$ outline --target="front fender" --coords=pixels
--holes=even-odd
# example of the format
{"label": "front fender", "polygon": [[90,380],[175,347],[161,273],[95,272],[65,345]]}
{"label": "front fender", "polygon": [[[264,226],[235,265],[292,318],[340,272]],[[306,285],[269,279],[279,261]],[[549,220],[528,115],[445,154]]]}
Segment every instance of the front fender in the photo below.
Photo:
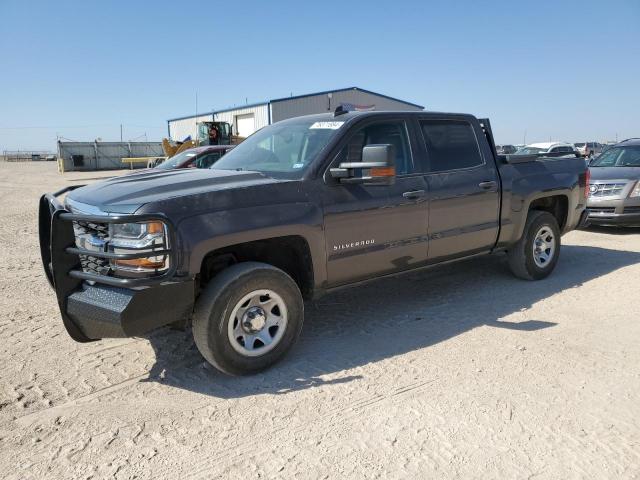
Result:
{"label": "front fender", "polygon": [[326,278],[326,257],[323,232],[322,210],[312,203],[289,203],[287,204],[273,204],[266,206],[257,206],[205,213],[183,219],[176,227],[180,234],[183,253],[182,266],[191,276],[200,273],[202,262],[208,253],[225,247],[254,241],[287,236],[300,236],[307,242],[311,256],[315,282],[320,285]]}

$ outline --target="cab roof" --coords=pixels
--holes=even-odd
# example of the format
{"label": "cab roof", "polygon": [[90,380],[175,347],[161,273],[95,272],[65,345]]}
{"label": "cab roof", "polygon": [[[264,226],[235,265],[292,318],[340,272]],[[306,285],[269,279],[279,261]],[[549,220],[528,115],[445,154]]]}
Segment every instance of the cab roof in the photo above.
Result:
{"label": "cab roof", "polygon": [[275,123],[281,123],[294,122],[302,119],[316,121],[326,121],[345,122],[359,118],[370,116],[397,115],[426,116],[439,117],[437,116],[476,118],[475,116],[465,113],[439,112],[427,111],[413,111],[391,110],[378,110],[374,111],[350,111],[336,115],[334,112],[330,112],[318,114],[313,114],[289,118]]}
{"label": "cab roof", "polygon": [[186,152],[194,153],[198,154],[210,151],[215,151],[228,150],[234,147],[234,145],[208,145],[204,146],[200,146],[184,150]]}

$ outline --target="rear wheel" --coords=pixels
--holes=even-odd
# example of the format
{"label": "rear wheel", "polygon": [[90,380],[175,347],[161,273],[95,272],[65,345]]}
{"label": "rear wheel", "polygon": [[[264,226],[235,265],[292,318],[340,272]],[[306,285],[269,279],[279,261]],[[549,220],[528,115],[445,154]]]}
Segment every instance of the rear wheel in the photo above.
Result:
{"label": "rear wheel", "polygon": [[204,357],[216,368],[228,374],[239,375],[255,373],[270,366],[284,356],[298,338],[303,324],[303,303],[300,291],[294,281],[285,272],[270,265],[256,262],[246,262],[231,266],[212,279],[196,303],[193,320],[193,334],[196,345]]}
{"label": "rear wheel", "polygon": [[528,216],[522,237],[508,252],[508,259],[511,270],[517,277],[528,280],[539,280],[548,276],[554,269],[560,253],[560,231],[556,218],[548,212],[540,211],[531,211]]}

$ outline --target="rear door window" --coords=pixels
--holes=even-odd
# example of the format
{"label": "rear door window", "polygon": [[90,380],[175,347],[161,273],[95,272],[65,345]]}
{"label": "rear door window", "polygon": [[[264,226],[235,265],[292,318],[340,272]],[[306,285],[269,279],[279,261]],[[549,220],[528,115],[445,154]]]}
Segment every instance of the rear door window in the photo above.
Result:
{"label": "rear door window", "polygon": [[430,172],[438,172],[471,168],[479,166],[484,164],[473,128],[469,122],[462,120],[422,120],[420,123],[430,164]]}

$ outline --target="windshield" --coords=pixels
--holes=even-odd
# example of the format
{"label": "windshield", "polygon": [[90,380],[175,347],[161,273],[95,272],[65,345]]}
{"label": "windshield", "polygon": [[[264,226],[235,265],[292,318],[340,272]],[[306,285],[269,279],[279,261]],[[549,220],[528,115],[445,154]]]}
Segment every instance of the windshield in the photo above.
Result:
{"label": "windshield", "polygon": [[581,148],[585,146],[585,145],[584,141],[583,143],[574,143],[574,146],[577,148]]}
{"label": "windshield", "polygon": [[636,146],[618,147],[611,148],[605,151],[592,162],[590,166],[595,167],[640,167],[640,145]]}
{"label": "windshield", "polygon": [[524,154],[528,155],[533,154],[546,153],[548,149],[544,149],[535,147],[524,147],[519,149],[516,153],[519,154]]}
{"label": "windshield", "polygon": [[249,137],[224,156],[220,161],[216,162],[212,168],[227,170],[246,170],[262,172],[270,175],[296,179],[302,177],[303,173],[335,135],[338,130],[344,123],[343,121],[318,121],[301,118],[296,120],[265,127]]}
{"label": "windshield", "polygon": [[194,152],[187,150],[176,155],[170,158],[161,164],[154,168],[163,169],[172,169],[176,168],[187,160],[196,156]]}

